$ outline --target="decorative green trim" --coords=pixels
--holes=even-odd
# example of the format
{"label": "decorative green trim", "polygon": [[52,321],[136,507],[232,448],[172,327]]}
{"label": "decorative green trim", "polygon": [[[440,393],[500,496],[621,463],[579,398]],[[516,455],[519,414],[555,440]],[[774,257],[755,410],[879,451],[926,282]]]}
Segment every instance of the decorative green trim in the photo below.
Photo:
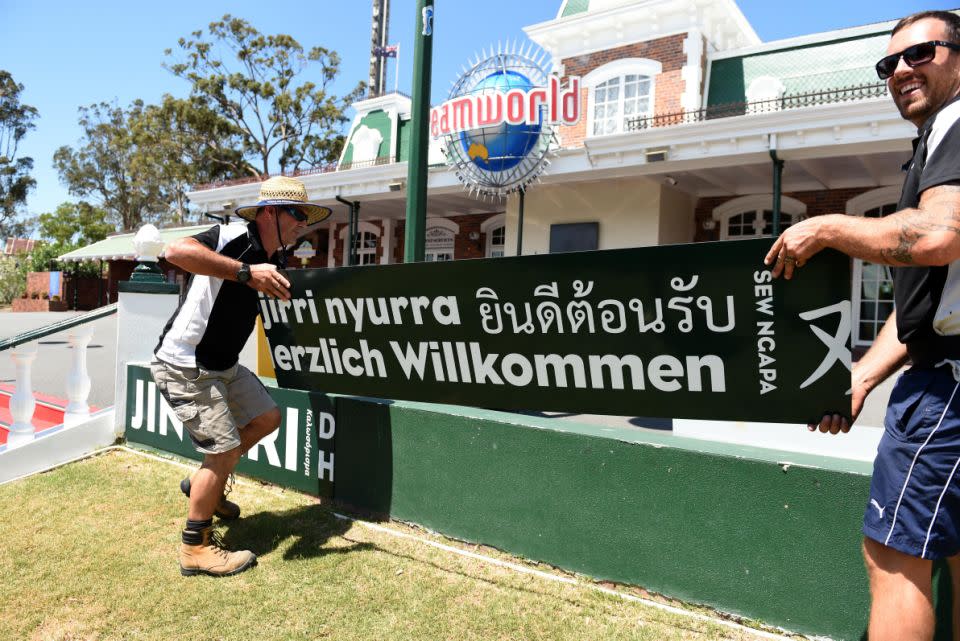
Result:
{"label": "decorative green trim", "polygon": [[160,283],[165,282],[164,277],[156,262],[143,261],[138,263],[131,276],[130,280],[135,282],[148,283]]}
{"label": "decorative green trim", "polygon": [[411,142],[410,138],[411,128],[411,123],[410,119],[402,119],[398,121],[397,134],[398,142],[397,140],[396,160],[403,163],[409,159]]}
{"label": "decorative green trim", "polygon": [[180,294],[180,285],[165,282],[135,281],[130,281],[122,281],[118,283],[118,292],[123,293],[169,294]]}
{"label": "decorative green trim", "polygon": [[379,131],[382,137],[382,139],[375,158],[386,156],[393,147],[391,139],[392,115],[380,109],[366,113],[354,127],[343,156],[342,163],[346,165],[353,162],[353,138],[358,130],[363,126]]}

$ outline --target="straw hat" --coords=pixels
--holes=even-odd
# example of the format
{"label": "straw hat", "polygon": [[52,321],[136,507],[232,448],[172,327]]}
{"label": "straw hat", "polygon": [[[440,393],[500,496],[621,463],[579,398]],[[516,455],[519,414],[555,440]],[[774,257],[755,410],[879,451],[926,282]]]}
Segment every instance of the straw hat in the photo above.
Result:
{"label": "straw hat", "polygon": [[295,206],[309,217],[305,225],[309,226],[321,222],[331,215],[332,209],[312,203],[307,201],[307,192],[304,184],[296,179],[283,176],[275,176],[261,183],[259,193],[259,200],[256,204],[239,206],[235,210],[236,215],[246,220],[253,221],[259,208],[271,205],[280,206],[284,205]]}

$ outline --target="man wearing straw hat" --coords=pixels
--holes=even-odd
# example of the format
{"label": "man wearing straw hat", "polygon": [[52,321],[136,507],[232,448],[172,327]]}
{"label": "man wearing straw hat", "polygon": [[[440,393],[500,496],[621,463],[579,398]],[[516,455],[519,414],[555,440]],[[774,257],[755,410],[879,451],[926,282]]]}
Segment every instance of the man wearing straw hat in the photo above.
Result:
{"label": "man wearing straw hat", "polygon": [[240,352],[252,332],[259,309],[258,292],[285,300],[290,299],[289,282],[280,270],[286,267],[284,246],[292,244],[305,228],[329,217],[331,209],[308,202],[306,188],[299,180],[277,176],[262,183],[257,204],[238,207],[235,213],[248,224],[217,225],[197,235],[172,242],[166,251],[165,259],[190,273],[186,295],[162,332],[151,369],[158,388],[186,428],[197,451],[204,455],[201,468],[181,482],[181,489],[189,498],[189,508],[179,555],[180,571],[185,576],[204,574],[221,577],[241,572],[257,564],[251,551],[226,551],[213,530],[213,514],[224,520],[239,518],[240,507],[226,499],[226,484],[242,454],[280,425],[281,413],[258,378],[238,362]]}

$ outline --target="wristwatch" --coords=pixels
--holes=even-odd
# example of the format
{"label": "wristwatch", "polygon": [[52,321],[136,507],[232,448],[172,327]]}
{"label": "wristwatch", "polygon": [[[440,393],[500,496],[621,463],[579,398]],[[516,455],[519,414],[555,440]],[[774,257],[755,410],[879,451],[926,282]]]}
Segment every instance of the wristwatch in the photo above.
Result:
{"label": "wristwatch", "polygon": [[236,279],[240,284],[244,284],[248,283],[251,277],[250,264],[242,263],[240,268],[236,271]]}

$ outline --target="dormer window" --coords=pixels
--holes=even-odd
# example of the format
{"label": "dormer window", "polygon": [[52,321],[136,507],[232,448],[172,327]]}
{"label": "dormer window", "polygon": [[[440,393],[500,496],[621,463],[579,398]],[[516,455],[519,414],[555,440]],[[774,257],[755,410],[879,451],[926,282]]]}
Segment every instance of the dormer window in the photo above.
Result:
{"label": "dormer window", "polygon": [[615,61],[594,70],[587,75],[583,81],[589,92],[587,130],[590,136],[598,136],[615,134],[627,131],[627,122],[636,118],[648,117],[653,114],[655,77],[662,69],[661,63],[650,59],[629,58]]}

